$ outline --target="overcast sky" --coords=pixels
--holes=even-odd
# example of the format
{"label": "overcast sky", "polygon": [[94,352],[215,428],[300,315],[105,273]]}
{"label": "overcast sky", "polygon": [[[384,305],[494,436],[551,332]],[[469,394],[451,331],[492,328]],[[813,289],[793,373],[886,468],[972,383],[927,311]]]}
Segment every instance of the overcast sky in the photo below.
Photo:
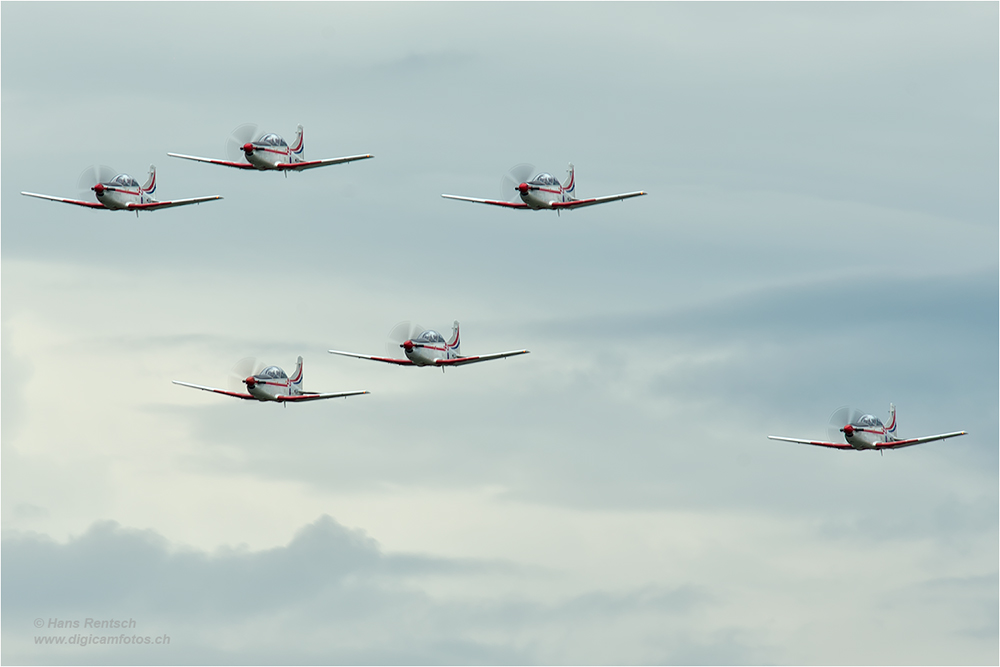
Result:
{"label": "overcast sky", "polygon": [[[272,663],[997,663],[998,655],[998,5],[994,3],[355,4],[351,3],[2,3],[2,660],[8,664]],[[372,152],[376,159],[288,175],[246,172],[173,159],[166,152],[224,157],[228,133],[246,121],[290,139],[301,122],[309,159]],[[457,318],[466,354],[528,348],[530,355],[447,371],[399,368],[326,354],[330,348],[382,355],[392,325],[408,319],[446,333]],[[440,193],[496,198],[503,173],[522,161],[562,178],[573,161],[579,197],[645,190],[647,197],[563,213],[514,211],[444,200]],[[81,171],[97,163],[143,178],[154,162],[160,199],[220,194],[222,201],[143,214],[89,210],[20,196],[22,190],[75,197]],[[306,390],[370,390],[370,396],[289,406],[248,403],[178,387],[171,379],[225,387],[230,366],[247,355],[289,370],[304,356]],[[969,436],[886,453],[839,451],[768,441],[767,434],[825,439],[830,413],[847,404],[884,418],[892,401],[906,437],[967,429]],[[36,619],[132,618],[138,635],[171,637],[169,646],[38,646]]]}

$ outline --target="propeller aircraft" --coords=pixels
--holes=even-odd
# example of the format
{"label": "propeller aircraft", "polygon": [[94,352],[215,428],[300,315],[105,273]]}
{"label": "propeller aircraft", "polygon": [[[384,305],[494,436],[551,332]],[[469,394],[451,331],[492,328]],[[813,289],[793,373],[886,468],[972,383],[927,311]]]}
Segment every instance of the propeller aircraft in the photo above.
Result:
{"label": "propeller aircraft", "polygon": [[440,195],[444,198],[518,209],[529,209],[533,210],[546,209],[558,211],[579,208],[646,195],[645,191],[639,191],[593,198],[577,199],[575,195],[575,168],[570,162],[568,171],[569,175],[565,184],[561,184],[556,178],[547,173],[539,173],[533,177],[534,167],[528,164],[517,165],[509,170],[501,180],[501,200],[482,199],[446,194]]}
{"label": "propeller aircraft", "polygon": [[[864,413],[859,410],[843,407],[834,412],[829,422],[829,442],[773,436],[769,435],[768,439],[840,449],[867,450],[878,450],[895,449],[955,437],[966,435],[965,431],[954,432],[937,435],[905,439],[896,436],[896,405],[890,404],[888,426],[873,415]],[[838,433],[843,433],[844,442],[833,442],[839,438]]]}
{"label": "propeller aircraft", "polygon": [[290,145],[280,136],[274,133],[258,134],[256,124],[245,124],[235,128],[227,142],[227,153],[230,159],[224,160],[168,152],[168,156],[242,169],[273,170],[285,172],[298,171],[372,158],[372,154],[367,154],[315,160],[305,160],[304,155],[303,126],[298,124],[294,142]]}
{"label": "propeller aircraft", "polygon": [[[226,390],[174,380],[175,384],[247,400],[268,401],[282,403],[311,401],[324,399],[345,397],[370,393],[364,390],[330,393],[307,392],[302,389],[303,377],[303,358],[299,355],[294,373],[290,377],[280,368],[276,366],[263,367],[252,358],[243,359],[234,366],[230,373],[230,390]],[[244,390],[240,391],[240,384],[245,385]]]}
{"label": "propeller aircraft", "polygon": [[455,320],[451,338],[447,340],[437,331],[424,329],[418,325],[411,326],[409,322],[402,322],[394,327],[389,336],[391,342],[387,344],[387,349],[391,355],[395,346],[402,348],[406,358],[402,359],[393,356],[381,357],[334,350],[327,350],[332,354],[372,360],[404,366],[430,366],[441,367],[443,371],[446,367],[459,366],[529,353],[528,349],[474,356],[463,356],[460,351],[459,323]]}
{"label": "propeller aircraft", "polygon": [[139,212],[199,203],[222,199],[222,196],[208,196],[176,200],[158,201],[151,196],[157,187],[155,165],[150,165],[148,180],[141,186],[136,179],[125,173],[117,173],[112,168],[102,165],[89,167],[82,174],[79,183],[79,188],[92,190],[97,198],[97,202],[78,199],[71,199],[21,191],[22,195],[44,199],[96,209],[136,211],[137,218]]}

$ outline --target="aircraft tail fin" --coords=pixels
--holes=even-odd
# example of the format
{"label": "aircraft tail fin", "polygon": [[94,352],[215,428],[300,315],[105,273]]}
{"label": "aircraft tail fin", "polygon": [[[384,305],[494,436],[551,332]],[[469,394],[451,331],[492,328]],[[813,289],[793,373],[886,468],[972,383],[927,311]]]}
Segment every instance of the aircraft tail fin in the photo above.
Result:
{"label": "aircraft tail fin", "polygon": [[154,194],[156,187],[156,171],[155,166],[151,164],[149,168],[149,175],[145,184],[141,186],[141,191],[146,194]]}
{"label": "aircraft tail fin", "polygon": [[896,408],[894,404],[890,404],[889,416],[889,420],[885,427],[888,434],[895,437],[897,424],[896,419]]}
{"label": "aircraft tail fin", "polygon": [[293,155],[299,160],[304,160],[304,149],[303,126],[299,124],[296,131],[295,139],[290,146],[290,149]]}
{"label": "aircraft tail fin", "polygon": [[575,169],[573,164],[569,162],[568,175],[569,173],[568,179],[563,186],[563,190],[572,197],[575,198]]}
{"label": "aircraft tail fin", "polygon": [[299,392],[302,390],[303,376],[303,358],[299,355],[295,370],[290,377],[290,382],[291,388]]}
{"label": "aircraft tail fin", "polygon": [[461,356],[460,349],[460,330],[459,323],[456,319],[453,324],[453,330],[451,339],[447,343],[447,348],[457,356]]}

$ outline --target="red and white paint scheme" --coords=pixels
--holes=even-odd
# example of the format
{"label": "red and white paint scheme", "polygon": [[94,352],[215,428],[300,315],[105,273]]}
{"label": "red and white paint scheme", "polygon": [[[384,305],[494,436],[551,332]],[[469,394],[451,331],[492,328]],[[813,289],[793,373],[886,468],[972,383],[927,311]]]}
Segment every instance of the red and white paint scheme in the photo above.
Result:
{"label": "red and white paint scheme", "polygon": [[444,198],[518,209],[529,209],[534,210],[545,209],[558,211],[586,207],[646,195],[645,191],[639,191],[593,198],[578,199],[575,195],[575,172],[572,162],[568,170],[568,178],[564,185],[548,173],[539,173],[528,179],[534,168],[530,165],[517,165],[506,174],[501,185],[503,200],[482,199],[446,194],[441,194]]}
{"label": "red and white paint scheme", "polygon": [[302,389],[303,375],[303,358],[299,355],[294,373],[290,377],[278,366],[270,366],[251,371],[256,362],[250,358],[238,362],[232,372],[236,384],[242,383],[246,387],[246,391],[226,390],[174,380],[174,384],[248,400],[283,403],[311,401],[324,399],[345,397],[370,393],[364,390],[330,393],[307,392]]}
{"label": "red and white paint scheme", "polygon": [[839,409],[832,415],[830,425],[830,439],[833,440],[837,432],[843,433],[846,442],[829,442],[773,436],[768,435],[768,439],[840,449],[867,450],[881,450],[901,448],[938,440],[967,435],[965,431],[954,432],[937,435],[904,439],[896,436],[896,405],[890,404],[889,421],[887,425],[875,416],[845,407]]}
{"label": "red and white paint scheme", "polygon": [[304,153],[303,126],[298,124],[294,142],[290,145],[279,135],[272,133],[257,135],[257,125],[245,124],[235,129],[229,139],[227,149],[230,159],[226,160],[173,153],[168,156],[242,169],[284,171],[299,171],[372,158],[372,154],[365,154],[315,160],[305,160]]}
{"label": "red and white paint scheme", "polygon": [[333,354],[371,360],[404,366],[431,366],[444,368],[504,358],[529,353],[529,350],[519,350],[475,356],[462,356],[460,349],[460,329],[458,321],[454,321],[451,339],[446,340],[439,332],[432,330],[424,330],[418,325],[411,327],[408,322],[399,323],[390,333],[390,339],[404,350],[405,359],[365,355],[335,350],[327,350]]}
{"label": "red and white paint scheme", "polygon": [[96,209],[136,211],[137,216],[140,211],[149,211],[222,199],[216,195],[176,200],[158,201],[152,195],[156,188],[156,171],[154,165],[150,165],[148,179],[142,186],[130,175],[123,173],[115,175],[113,170],[107,167],[93,167],[86,170],[81,178],[81,187],[87,187],[95,193],[97,201],[91,201],[63,198],[28,192],[21,192],[22,195],[44,199]]}

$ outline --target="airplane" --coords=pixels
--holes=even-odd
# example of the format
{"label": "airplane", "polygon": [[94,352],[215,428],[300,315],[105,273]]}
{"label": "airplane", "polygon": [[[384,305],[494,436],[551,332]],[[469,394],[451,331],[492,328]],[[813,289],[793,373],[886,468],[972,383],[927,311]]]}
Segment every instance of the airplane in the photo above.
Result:
{"label": "airplane", "polygon": [[228,139],[227,150],[230,160],[223,160],[168,152],[168,156],[242,169],[273,170],[285,172],[286,176],[288,171],[299,171],[371,158],[375,156],[368,154],[313,160],[304,159],[303,126],[298,124],[294,142],[290,147],[280,135],[272,133],[257,136],[257,126],[253,124],[245,124],[236,128]]}
{"label": "airplane", "polygon": [[[540,173],[529,179],[534,169],[532,165],[524,164],[518,165],[509,170],[502,180],[501,189],[503,200],[482,199],[446,194],[440,195],[444,198],[518,209],[529,209],[533,210],[546,209],[558,211],[579,208],[646,195],[645,191],[639,191],[586,199],[577,199],[575,195],[575,168],[570,162],[568,171],[569,175],[565,185],[559,183],[558,179],[547,173]],[[520,201],[516,201],[519,195]]]}
{"label": "airplane", "polygon": [[[230,385],[237,385],[229,391],[217,388],[173,380],[174,384],[212,392],[247,400],[268,401],[286,404],[290,402],[301,402],[368,394],[365,390],[330,393],[307,392],[302,389],[303,375],[303,358],[299,355],[295,371],[290,378],[282,369],[276,366],[260,367],[253,358],[243,359],[234,366],[230,374]],[[245,385],[246,391],[235,390],[241,382]]]}
{"label": "airplane", "polygon": [[[335,350],[327,350],[333,354],[371,360],[403,366],[430,366],[441,367],[443,371],[446,367],[459,366],[529,353],[528,349],[474,356],[462,356],[460,350],[459,323],[455,320],[451,338],[447,340],[435,330],[424,330],[418,325],[411,326],[408,322],[399,323],[390,333],[389,338],[404,350],[406,359],[365,355]],[[386,344],[391,350],[393,344]]]}
{"label": "airplane", "polygon": [[[890,404],[888,425],[883,424],[877,417],[844,407],[839,409],[831,416],[829,432],[831,442],[818,441],[774,436],[768,435],[768,439],[840,449],[867,450],[882,450],[902,448],[933,441],[966,435],[965,431],[954,432],[937,435],[905,439],[896,436],[896,409],[894,404]],[[844,433],[845,442],[833,442],[838,432]]]}
{"label": "airplane", "polygon": [[88,188],[96,194],[97,202],[64,198],[22,191],[22,195],[98,209],[135,211],[137,216],[140,211],[148,211],[223,199],[220,195],[175,200],[159,201],[151,197],[156,188],[156,170],[154,165],[150,165],[148,179],[142,186],[130,175],[122,173],[116,175],[115,170],[103,165],[88,168],[81,176],[80,188]]}

